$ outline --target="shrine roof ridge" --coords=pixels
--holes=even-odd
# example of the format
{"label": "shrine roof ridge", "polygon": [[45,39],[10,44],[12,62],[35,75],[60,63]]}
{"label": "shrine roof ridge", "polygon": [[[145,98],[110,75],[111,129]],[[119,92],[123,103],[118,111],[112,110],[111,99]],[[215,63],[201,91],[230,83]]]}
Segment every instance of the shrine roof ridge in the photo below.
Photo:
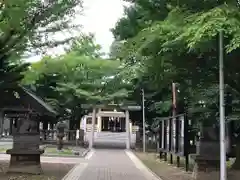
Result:
{"label": "shrine roof ridge", "polygon": [[97,108],[118,108],[122,110],[125,110],[138,111],[142,109],[142,107],[138,105],[134,104],[128,104],[130,105],[124,104],[82,104],[81,107],[85,109],[94,108],[94,107]]}
{"label": "shrine roof ridge", "polygon": [[54,109],[43,100],[30,90],[20,85],[19,87],[26,93],[35,100],[48,111],[53,114],[56,115],[58,114]]}

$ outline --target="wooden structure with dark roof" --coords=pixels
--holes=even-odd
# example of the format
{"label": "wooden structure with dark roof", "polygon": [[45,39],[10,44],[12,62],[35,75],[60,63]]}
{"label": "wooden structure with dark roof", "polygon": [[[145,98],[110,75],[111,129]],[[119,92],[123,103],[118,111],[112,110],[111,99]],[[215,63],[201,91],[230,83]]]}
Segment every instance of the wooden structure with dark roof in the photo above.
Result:
{"label": "wooden structure with dark roof", "polygon": [[42,173],[41,165],[40,160],[40,156],[43,152],[43,150],[39,149],[40,142],[40,138],[39,125],[40,120],[46,117],[51,117],[53,118],[57,116],[57,112],[53,110],[53,108],[44,102],[41,98],[37,97],[34,93],[22,86],[17,87],[19,88],[14,89],[10,89],[4,92],[0,101],[0,107],[1,115],[0,120],[1,132],[2,134],[2,128],[3,120],[5,115],[9,116],[14,119],[14,126],[12,123],[9,125],[13,127],[13,148],[8,150],[7,149],[7,154],[11,154],[11,158],[9,168],[9,172],[13,172],[28,173],[38,174]]}
{"label": "wooden structure with dark roof", "polygon": [[1,95],[0,108],[2,110],[6,112],[19,112],[27,110],[25,109],[30,109],[40,115],[55,116],[57,115],[57,112],[50,106],[44,102],[41,98],[37,96],[32,92],[28,89],[22,86],[20,86],[16,89],[14,89],[6,91]]}

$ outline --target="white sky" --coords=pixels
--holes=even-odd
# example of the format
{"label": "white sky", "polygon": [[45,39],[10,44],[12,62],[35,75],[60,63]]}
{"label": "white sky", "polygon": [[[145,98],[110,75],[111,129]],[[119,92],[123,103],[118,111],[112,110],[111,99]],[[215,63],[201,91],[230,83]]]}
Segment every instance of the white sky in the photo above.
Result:
{"label": "white sky", "polygon": [[[76,15],[76,17],[73,23],[80,24],[83,26],[82,32],[84,33],[88,33],[90,32],[95,34],[96,42],[102,46],[102,51],[108,54],[110,46],[112,43],[114,39],[112,34],[109,30],[114,27],[117,20],[123,16],[124,6],[124,5],[128,5],[122,0],[84,0],[84,8],[83,15]],[[52,49],[46,54],[62,54],[64,50],[60,47]],[[36,61],[40,60],[42,56],[38,55],[30,58],[26,61]],[[65,35],[59,35],[63,37]]]}

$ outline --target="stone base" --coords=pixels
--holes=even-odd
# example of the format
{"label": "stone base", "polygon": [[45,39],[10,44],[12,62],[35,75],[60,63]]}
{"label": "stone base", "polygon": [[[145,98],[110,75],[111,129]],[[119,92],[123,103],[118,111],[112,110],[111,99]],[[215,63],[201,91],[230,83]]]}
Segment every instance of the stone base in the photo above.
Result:
{"label": "stone base", "polygon": [[193,179],[200,180],[219,180],[220,178],[220,171],[214,171],[208,172],[198,171],[197,173],[196,171],[195,178]]}
{"label": "stone base", "polygon": [[36,151],[27,151],[23,152],[11,149],[6,152],[11,155],[11,157],[8,171],[6,172],[11,173],[23,173],[34,174],[38,175],[43,173],[41,166],[40,156],[43,152],[42,150]]}
{"label": "stone base", "polygon": [[195,163],[194,172],[194,179],[199,180],[216,180],[220,178],[220,169],[219,171],[220,160],[215,157],[205,156],[195,155],[191,155],[191,159],[192,157],[194,159],[196,164]]}
{"label": "stone base", "polygon": [[[220,171],[205,172],[199,171],[201,172],[197,172],[195,175],[195,179],[198,180],[219,180],[220,178]],[[227,179],[230,180],[239,180],[240,175],[240,171],[228,170],[227,175]]]}
{"label": "stone base", "polygon": [[227,179],[230,180],[239,180],[240,175],[240,171],[234,170],[230,170],[232,169],[228,170],[228,175]]}
{"label": "stone base", "polygon": [[211,159],[211,157],[209,157],[197,156],[195,160],[196,164],[197,162],[198,171],[202,171],[206,172],[217,171],[220,169],[220,160],[218,159]]}

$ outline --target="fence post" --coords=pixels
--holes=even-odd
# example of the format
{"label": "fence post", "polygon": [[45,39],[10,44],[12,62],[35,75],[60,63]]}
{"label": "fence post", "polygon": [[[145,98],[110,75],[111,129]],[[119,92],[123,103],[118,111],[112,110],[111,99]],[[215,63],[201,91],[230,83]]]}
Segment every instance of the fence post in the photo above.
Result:
{"label": "fence post", "polygon": [[187,109],[185,114],[184,121],[184,148],[185,164],[185,168],[187,172],[189,169],[189,144],[190,146],[189,142],[190,144],[189,139],[189,127],[188,116]]}
{"label": "fence post", "polygon": [[[175,135],[176,140],[175,153],[179,154],[177,153],[179,153],[179,134],[180,136],[179,131],[180,133],[179,128],[179,123],[180,125],[179,121],[179,117],[176,117],[175,128],[176,126],[175,130],[176,128],[176,137]],[[180,167],[180,159],[179,155],[177,155],[177,167]]]}
{"label": "fence post", "polygon": [[170,155],[170,163],[173,164],[173,160],[172,149],[172,143],[173,139],[172,130],[172,124],[173,118],[170,118],[169,121],[169,150],[168,148]]}
{"label": "fence post", "polygon": [[158,141],[159,145],[159,158],[162,159],[162,154],[161,150],[162,146],[162,137],[163,139],[162,134],[163,134],[162,131],[163,131],[162,126],[162,121],[160,121],[158,134],[159,134],[158,138],[159,137]]}
{"label": "fence post", "polygon": [[[168,120],[164,120],[164,150],[166,150],[168,149],[167,144],[168,144],[167,139],[168,141],[167,127]],[[167,151],[164,153],[164,160],[167,161]]]}

